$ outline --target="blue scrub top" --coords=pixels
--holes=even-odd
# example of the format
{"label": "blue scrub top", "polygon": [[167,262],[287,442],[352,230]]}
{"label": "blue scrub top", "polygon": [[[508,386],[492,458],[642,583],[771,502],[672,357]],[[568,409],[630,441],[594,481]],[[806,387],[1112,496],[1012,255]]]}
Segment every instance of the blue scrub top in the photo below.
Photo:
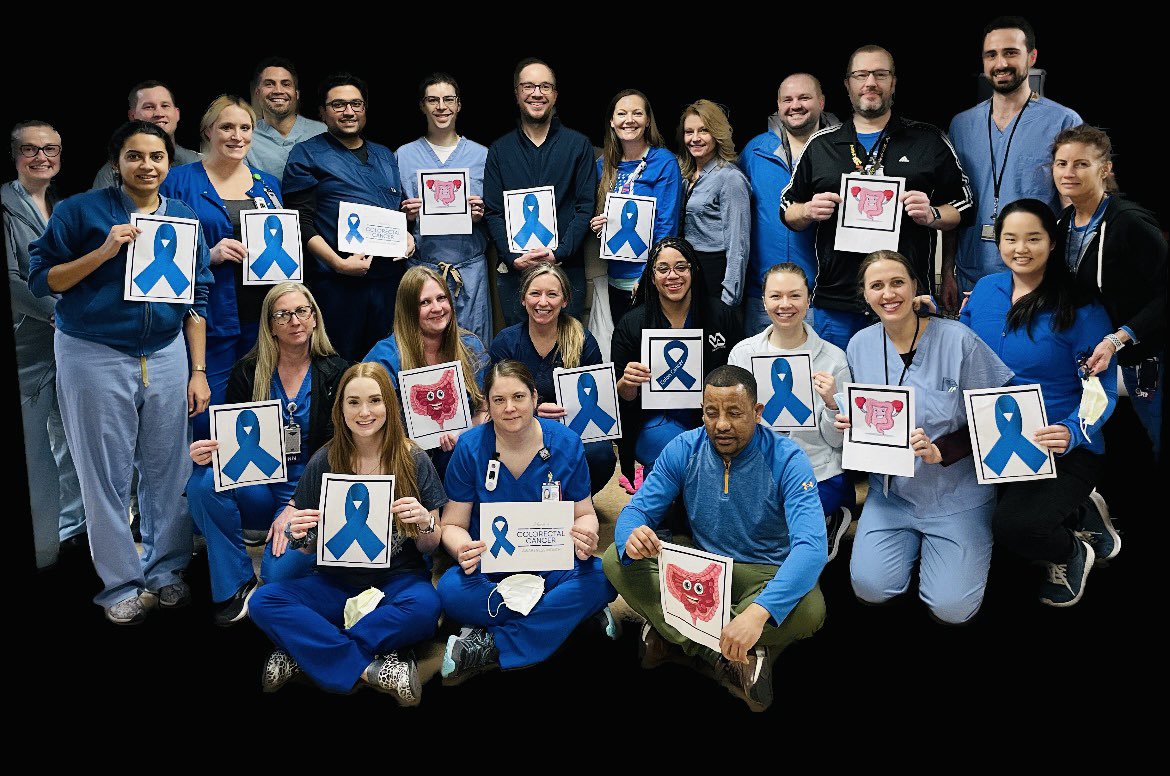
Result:
{"label": "blue scrub top", "polygon": [[[299,482],[307,464],[314,451],[307,448],[307,441],[310,437],[310,415],[312,376],[312,369],[309,368],[296,395],[290,400],[297,407],[292,413],[292,420],[299,426],[302,443],[302,449],[300,454],[286,456],[286,460],[289,482]],[[288,425],[290,417],[288,409],[290,401],[280,380],[278,372],[274,372],[272,379],[272,396],[281,401],[281,409],[282,427]]]}
{"label": "blue scrub top", "polygon": [[[527,320],[504,329],[493,340],[490,351],[492,363],[498,363],[507,359],[517,360],[529,369],[536,385],[539,403],[556,402],[553,371],[558,368],[565,368],[559,346],[555,346],[546,356],[542,357],[531,340]],[[579,366],[592,366],[602,363],[602,355],[594,335],[586,328]]]}

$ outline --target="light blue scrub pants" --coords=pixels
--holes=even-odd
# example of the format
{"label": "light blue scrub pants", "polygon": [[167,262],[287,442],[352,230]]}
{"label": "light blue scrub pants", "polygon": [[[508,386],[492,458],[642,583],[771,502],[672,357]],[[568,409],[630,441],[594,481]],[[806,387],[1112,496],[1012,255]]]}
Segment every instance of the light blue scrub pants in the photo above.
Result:
{"label": "light blue scrub pants", "polygon": [[[139,358],[57,331],[55,337],[58,397],[68,445],[74,457],[86,513],[91,556],[104,588],[93,600],[106,609],[145,590],[157,591],[180,580],[179,573],[189,564],[192,548],[191,522],[180,500],[192,467],[187,447],[187,405],[188,363],[182,335],[141,363]],[[128,519],[132,472],[137,469],[143,556],[138,556]]]}
{"label": "light blue scrub pants", "polygon": [[[451,265],[450,269],[457,270],[462,283],[457,283],[452,272],[448,272],[446,280],[453,297],[452,301],[456,319],[460,327],[474,333],[484,345],[485,350],[489,349],[493,335],[493,316],[491,302],[487,258],[482,254]],[[423,265],[443,274],[437,262],[427,259],[414,258],[407,260],[408,267]]]}

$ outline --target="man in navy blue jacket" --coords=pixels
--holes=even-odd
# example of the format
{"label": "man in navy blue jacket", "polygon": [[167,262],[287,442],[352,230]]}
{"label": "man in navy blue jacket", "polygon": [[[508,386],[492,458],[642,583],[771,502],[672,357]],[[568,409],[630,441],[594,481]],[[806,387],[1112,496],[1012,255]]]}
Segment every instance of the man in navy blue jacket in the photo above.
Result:
{"label": "man in navy blue jacket", "polygon": [[[582,133],[563,127],[554,114],[558,95],[555,74],[542,60],[529,58],[519,63],[514,74],[514,90],[520,114],[517,128],[495,141],[489,148],[484,173],[485,216],[501,261],[508,272],[497,275],[499,295],[507,326],[519,323],[527,318],[519,300],[519,279],[525,270],[540,262],[559,263],[568,275],[572,292],[568,312],[578,318],[582,315],[586,288],[583,249],[589,221],[594,211],[597,181],[592,144]],[[557,218],[558,248],[554,251],[542,246],[521,254],[510,251],[504,211],[504,191],[537,187],[554,186]]]}

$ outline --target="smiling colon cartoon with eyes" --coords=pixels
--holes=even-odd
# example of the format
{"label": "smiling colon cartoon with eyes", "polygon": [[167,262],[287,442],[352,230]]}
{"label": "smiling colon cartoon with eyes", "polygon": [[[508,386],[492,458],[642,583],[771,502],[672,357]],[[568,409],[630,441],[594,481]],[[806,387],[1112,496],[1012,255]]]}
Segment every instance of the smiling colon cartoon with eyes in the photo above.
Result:
{"label": "smiling colon cartoon with eyes", "polygon": [[448,368],[438,382],[411,386],[409,399],[411,408],[415,413],[431,418],[442,428],[445,422],[455,417],[458,407],[454,371]]}
{"label": "smiling colon cartoon with eyes", "polygon": [[720,600],[720,578],[723,568],[718,563],[710,563],[704,570],[696,574],[688,572],[673,564],[666,564],[667,588],[672,597],[679,601],[692,618],[692,624],[696,626],[699,620],[706,622],[710,621],[718,611]]}

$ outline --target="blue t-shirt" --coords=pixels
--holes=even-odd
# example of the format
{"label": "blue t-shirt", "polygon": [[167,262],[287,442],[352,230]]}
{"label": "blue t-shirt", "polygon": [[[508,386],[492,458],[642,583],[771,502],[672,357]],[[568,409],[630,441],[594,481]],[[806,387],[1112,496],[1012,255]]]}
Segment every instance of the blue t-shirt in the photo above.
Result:
{"label": "blue t-shirt", "polygon": [[[564,368],[564,363],[559,347],[555,346],[547,356],[541,357],[531,340],[526,321],[506,328],[499,333],[493,340],[490,352],[492,363],[498,363],[506,359],[521,361],[532,373],[535,380],[539,403],[556,402],[553,369]],[[582,349],[579,366],[591,366],[602,363],[602,355],[595,338],[591,332],[585,329],[585,339]]]}
{"label": "blue t-shirt", "polygon": [[312,372],[311,367],[307,372],[296,395],[290,399],[286,393],[280,379],[278,371],[273,373],[271,396],[281,401],[281,410],[282,426],[289,426],[290,419],[300,427],[300,435],[302,446],[300,453],[286,455],[289,482],[298,482],[303,473],[306,465],[314,451],[307,448],[307,442],[310,433]]}
{"label": "blue t-shirt", "polygon": [[858,139],[865,149],[867,153],[871,153],[879,137],[881,136],[882,132],[878,131],[879,132],[865,133],[855,133]]}

